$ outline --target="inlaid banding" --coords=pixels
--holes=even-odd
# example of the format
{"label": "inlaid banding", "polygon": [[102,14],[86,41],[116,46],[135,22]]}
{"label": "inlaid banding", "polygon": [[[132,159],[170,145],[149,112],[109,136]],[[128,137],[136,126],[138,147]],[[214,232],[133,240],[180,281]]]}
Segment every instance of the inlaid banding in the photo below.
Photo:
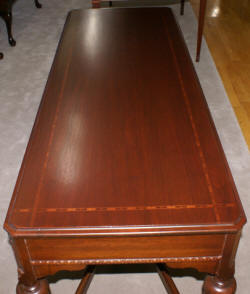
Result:
{"label": "inlaid banding", "polygon": [[[52,213],[65,213],[63,212],[72,213],[80,213],[84,212],[88,213],[93,212],[107,212],[128,211],[141,211],[148,210],[146,211],[161,210],[165,210],[198,209],[212,209],[216,206],[217,207],[226,207],[228,208],[233,207],[236,205],[233,203],[225,203],[227,204],[221,203],[217,203],[219,204],[209,204],[191,205],[193,204],[187,205],[171,205],[149,206],[141,206],[107,207],[88,207],[66,208],[46,208],[37,210],[37,213],[45,213],[43,212]],[[30,208],[25,208],[23,209],[19,209],[18,212],[22,213],[26,213],[30,212]]]}

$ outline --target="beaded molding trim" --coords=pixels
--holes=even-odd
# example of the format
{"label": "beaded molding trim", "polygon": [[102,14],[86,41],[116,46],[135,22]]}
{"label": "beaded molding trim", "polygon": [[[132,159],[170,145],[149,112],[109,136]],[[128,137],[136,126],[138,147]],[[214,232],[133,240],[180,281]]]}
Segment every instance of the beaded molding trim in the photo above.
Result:
{"label": "beaded molding trim", "polygon": [[129,258],[119,259],[97,259],[75,260],[32,260],[31,263],[33,265],[72,265],[77,264],[77,265],[81,264],[85,265],[87,264],[89,265],[94,264],[92,265],[101,264],[125,264],[148,263],[180,263],[184,262],[187,263],[191,263],[198,262],[196,263],[205,262],[215,262],[219,261],[222,257],[223,256],[206,256],[204,257],[181,257],[159,258],[145,258],[133,259]]}

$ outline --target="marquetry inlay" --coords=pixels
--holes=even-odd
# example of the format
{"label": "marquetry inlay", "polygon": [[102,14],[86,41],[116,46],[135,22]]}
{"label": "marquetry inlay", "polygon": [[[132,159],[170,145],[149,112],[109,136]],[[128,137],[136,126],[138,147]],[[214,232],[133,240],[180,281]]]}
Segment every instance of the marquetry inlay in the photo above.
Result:
{"label": "marquetry inlay", "polygon": [[[217,203],[219,204],[215,204],[185,205],[170,205],[148,206],[138,206],[116,207],[92,207],[62,208],[50,208],[38,209],[37,212],[40,213],[46,212],[47,213],[66,213],[71,213],[92,212],[104,212],[108,211],[109,212],[123,211],[127,211],[160,210],[165,210],[198,209],[211,209],[215,207],[235,207],[234,203]],[[26,208],[28,209],[19,209],[18,212],[23,213],[27,213],[31,211],[31,209]]]}
{"label": "marquetry inlay", "polygon": [[[168,42],[171,49],[176,70],[184,100],[188,115],[193,132],[194,137],[199,156],[201,163],[202,168],[205,178],[207,185],[208,190],[211,197],[211,200],[214,205],[214,211],[217,222],[220,222],[220,218],[219,213],[217,210],[213,187],[208,171],[208,169],[203,150],[202,149],[200,140],[195,121],[193,117],[192,110],[189,99],[190,99],[188,94],[187,94],[183,79],[183,75],[181,72],[179,64],[177,60],[176,54],[172,39],[170,37],[171,34],[166,34],[168,38]],[[166,25],[165,27],[167,31],[168,30],[168,26]]]}

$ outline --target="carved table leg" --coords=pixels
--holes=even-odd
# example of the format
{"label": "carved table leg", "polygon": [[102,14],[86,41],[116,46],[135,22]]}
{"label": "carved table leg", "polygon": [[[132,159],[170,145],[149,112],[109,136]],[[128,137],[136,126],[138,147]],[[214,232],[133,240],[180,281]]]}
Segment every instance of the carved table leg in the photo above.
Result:
{"label": "carved table leg", "polygon": [[207,276],[204,283],[202,294],[234,294],[236,290],[236,282],[234,277],[235,263],[235,257],[237,249],[240,236],[240,232],[236,234],[229,234],[225,236],[224,246],[221,260],[216,271],[215,276]]}
{"label": "carved table leg", "polygon": [[225,294],[231,294],[235,293],[236,289],[236,282],[234,278],[231,279],[227,281],[220,280],[215,276],[208,276],[204,282],[203,291],[204,294],[212,294],[216,293]]}
{"label": "carved table leg", "polygon": [[38,8],[42,8],[42,6],[39,2],[38,0],[35,0],[35,6]]}
{"label": "carved table leg", "polygon": [[16,44],[16,42],[13,38],[12,33],[12,13],[10,12],[2,11],[1,10],[0,15],[4,20],[6,24],[8,36],[9,43],[11,46],[15,46]]}
{"label": "carved table leg", "polygon": [[36,275],[33,267],[30,260],[29,252],[26,243],[26,239],[10,239],[11,244],[15,255],[18,267],[18,279],[19,281],[17,285],[16,292],[18,294],[50,294],[49,286],[47,280],[43,279],[44,280],[39,280]]}
{"label": "carved table leg", "polygon": [[34,285],[28,286],[25,285],[21,283],[18,283],[16,293],[19,294],[50,294],[49,285],[48,287],[48,282],[45,280],[38,280]]}

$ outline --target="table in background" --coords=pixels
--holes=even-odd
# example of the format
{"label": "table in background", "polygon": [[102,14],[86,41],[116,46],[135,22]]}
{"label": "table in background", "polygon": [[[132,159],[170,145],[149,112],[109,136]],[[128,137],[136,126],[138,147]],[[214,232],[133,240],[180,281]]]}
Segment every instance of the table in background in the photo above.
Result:
{"label": "table in background", "polygon": [[[200,54],[202,41],[202,37],[204,26],[204,19],[205,17],[207,0],[200,0],[200,4],[199,13],[197,39],[196,60],[198,62],[200,58]],[[92,0],[92,7],[95,8],[100,8],[101,2],[109,2],[110,6],[111,6],[114,1],[106,0]],[[180,11],[183,16],[184,13],[184,4],[185,0],[180,0],[181,6],[181,7]]]}

